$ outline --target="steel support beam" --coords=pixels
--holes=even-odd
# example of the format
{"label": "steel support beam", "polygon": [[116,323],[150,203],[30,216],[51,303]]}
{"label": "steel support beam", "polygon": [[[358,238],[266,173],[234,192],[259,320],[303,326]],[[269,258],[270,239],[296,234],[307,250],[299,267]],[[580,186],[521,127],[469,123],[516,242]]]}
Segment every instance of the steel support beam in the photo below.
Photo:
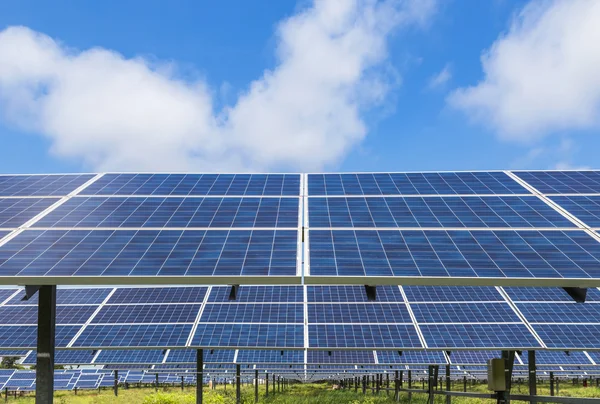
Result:
{"label": "steel support beam", "polygon": [[[450,365],[446,365],[445,370],[446,387],[446,391],[451,391],[451,369]],[[451,397],[452,396],[448,395],[446,397],[446,404],[451,404]]]}
{"label": "steel support beam", "polygon": [[37,341],[36,385],[36,404],[52,404],[54,391],[54,371],[56,316],[56,285],[51,286],[39,286],[38,316]]}
{"label": "steel support beam", "polygon": [[255,403],[258,403],[259,396],[258,385],[259,387],[259,382],[258,369],[255,370],[254,383],[255,401]]}
{"label": "steel support beam", "polygon": [[114,395],[117,396],[118,396],[118,382],[119,378],[118,374],[118,370],[115,370],[114,373],[114,385],[113,387],[114,391]]}
{"label": "steel support beam", "polygon": [[[197,358],[196,381],[196,404],[202,404],[203,400],[203,349],[197,349]],[[213,385],[214,387],[214,382]]]}
{"label": "steel support beam", "polygon": [[265,397],[268,397],[269,395],[269,377],[268,373],[266,373],[265,382],[266,388],[266,392]]}
{"label": "steel support beam", "polygon": [[236,382],[236,404],[241,404],[241,388],[240,383],[241,379],[240,370],[240,364],[237,364],[236,367],[236,378],[235,376]]}
{"label": "steel support beam", "polygon": [[533,396],[537,395],[537,385],[536,362],[536,356],[534,350],[530,350],[528,353],[528,369],[529,371],[528,375],[529,389],[529,393],[531,397],[530,404],[538,403]]}

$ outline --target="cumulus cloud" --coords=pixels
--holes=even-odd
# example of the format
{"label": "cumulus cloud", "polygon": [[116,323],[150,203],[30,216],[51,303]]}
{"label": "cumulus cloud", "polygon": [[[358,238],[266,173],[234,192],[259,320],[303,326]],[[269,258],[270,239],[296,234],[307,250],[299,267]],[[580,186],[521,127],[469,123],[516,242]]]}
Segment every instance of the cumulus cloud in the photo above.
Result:
{"label": "cumulus cloud", "polygon": [[442,70],[430,78],[427,87],[430,89],[435,89],[445,85],[452,77],[452,73],[450,64],[446,64]]}
{"label": "cumulus cloud", "polygon": [[355,145],[366,136],[367,129],[361,116],[364,111],[382,102],[392,85],[385,72],[386,42],[393,30],[426,23],[435,9],[435,0],[316,0],[311,5],[279,24],[276,33],[276,66],[251,83],[232,105],[216,111],[215,94],[203,79],[193,82],[182,79],[173,64],[150,62],[143,58],[128,59],[113,51],[101,48],[73,50],[49,37],[24,27],[10,27],[0,32],[0,106],[3,119],[18,128],[47,136],[52,141],[52,152],[61,157],[79,159],[92,168],[100,170],[253,170],[288,169],[317,170],[337,162]]}
{"label": "cumulus cloud", "polygon": [[499,37],[491,47],[483,53],[481,60],[484,74],[483,80],[474,86],[456,90],[448,98],[449,104],[464,111],[474,120],[488,124],[504,138],[529,141],[560,130],[571,129],[585,129],[597,127],[600,122],[600,50],[600,2],[596,0],[533,0],[517,14],[508,31]]}

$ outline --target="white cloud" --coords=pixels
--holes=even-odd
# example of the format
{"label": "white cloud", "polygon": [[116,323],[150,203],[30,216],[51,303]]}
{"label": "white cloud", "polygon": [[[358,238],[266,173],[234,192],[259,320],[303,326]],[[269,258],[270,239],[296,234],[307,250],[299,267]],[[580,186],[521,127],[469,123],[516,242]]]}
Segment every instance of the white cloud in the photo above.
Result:
{"label": "white cloud", "polygon": [[529,141],[560,130],[594,128],[600,123],[600,50],[600,2],[596,0],[533,0],[517,14],[508,32],[500,36],[492,46],[481,55],[485,78],[475,86],[459,89],[449,96],[448,101],[452,106],[464,110],[472,119],[489,125],[507,139]]}
{"label": "white cloud", "polygon": [[391,84],[385,72],[386,42],[394,29],[427,23],[435,7],[435,0],[315,0],[314,4],[279,24],[276,34],[278,63],[273,70],[267,70],[229,107],[216,111],[214,96],[220,91],[212,91],[204,81],[191,82],[178,78],[176,66],[166,63],[152,63],[142,58],[127,59],[115,52],[99,48],[75,51],[47,36],[24,27],[11,27],[0,32],[0,106],[5,120],[18,128],[47,136],[52,142],[52,152],[61,157],[80,159],[87,165],[100,170],[255,170],[288,169],[317,170],[336,163],[368,133],[360,113],[384,101]]}
{"label": "white cloud", "polygon": [[452,73],[451,69],[450,64],[446,64],[442,70],[430,78],[428,84],[428,89],[435,89],[440,87],[446,84],[452,77]]}

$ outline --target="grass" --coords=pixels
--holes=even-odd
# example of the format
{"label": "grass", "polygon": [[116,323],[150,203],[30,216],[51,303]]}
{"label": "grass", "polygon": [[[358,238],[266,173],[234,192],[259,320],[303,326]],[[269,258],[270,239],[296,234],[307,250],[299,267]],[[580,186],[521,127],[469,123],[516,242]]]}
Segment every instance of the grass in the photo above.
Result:
{"label": "grass", "polygon": [[[187,387],[182,391],[176,387],[163,388],[158,392],[151,388],[132,388],[127,390],[120,388],[118,397],[114,396],[112,390],[93,390],[79,391],[77,395],[73,392],[55,392],[55,403],[61,404],[195,404],[195,387]],[[264,386],[259,386],[259,402],[267,404],[387,404],[394,403],[392,391],[388,395],[383,391],[378,395],[372,395],[369,389],[366,395],[361,394],[360,388],[357,394],[353,389],[347,390],[332,390],[331,385],[321,384],[298,384],[281,393],[269,394],[269,398],[264,396]],[[204,387],[204,404],[235,404],[235,390],[234,386],[228,386],[226,390],[219,385],[215,391]],[[600,388],[575,386],[563,382],[560,386],[560,395],[576,397],[600,397]],[[452,404],[489,404],[496,402],[491,399],[452,397]],[[242,404],[249,404],[254,403],[254,390],[252,386],[243,386],[241,390],[242,394]],[[35,401],[33,393],[16,399],[9,397],[9,401],[18,404],[33,404]],[[425,404],[427,400],[425,394],[413,394],[411,403],[418,404]],[[513,389],[513,394],[527,394],[528,389],[527,385],[514,384]],[[485,393],[489,393],[485,385],[469,386],[469,391]],[[547,383],[538,385],[538,395],[549,395],[549,387]],[[408,403],[407,393],[401,393],[401,403]],[[445,403],[444,396],[436,396],[436,403]],[[422,387],[418,384],[415,388]]]}

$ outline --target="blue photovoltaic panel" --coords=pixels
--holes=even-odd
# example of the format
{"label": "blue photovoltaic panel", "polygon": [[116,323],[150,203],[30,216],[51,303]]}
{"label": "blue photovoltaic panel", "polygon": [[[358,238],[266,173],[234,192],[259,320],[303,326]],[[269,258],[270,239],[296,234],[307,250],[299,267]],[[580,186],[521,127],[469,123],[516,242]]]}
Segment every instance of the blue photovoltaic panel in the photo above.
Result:
{"label": "blue photovoltaic panel", "polygon": [[312,228],[348,227],[361,228],[381,227],[394,228],[547,228],[561,227],[574,228],[574,224],[540,199],[534,196],[519,197],[515,196],[499,197],[490,196],[486,197],[388,197],[308,198],[309,224]]}
{"label": "blue photovoltaic panel", "polygon": [[69,231],[57,230],[38,231],[29,229],[0,247],[0,276],[200,276],[280,275],[291,276],[296,274],[297,232],[292,230],[249,230],[213,231],[191,230],[187,231],[171,230],[156,231],[146,230],[135,231],[127,230],[101,231],[73,230]]}
{"label": "blue photovoltaic panel", "polygon": [[600,227],[600,196],[557,196],[549,198],[577,218],[590,227]]}
{"label": "blue photovoltaic panel", "polygon": [[[588,352],[587,352],[592,359],[596,364],[600,364],[600,352],[590,351]],[[583,354],[583,352],[579,353],[581,352],[573,351],[575,352],[569,352],[569,359],[572,355],[576,361],[580,354]],[[583,363],[583,360],[579,361],[577,363]],[[560,352],[566,356],[567,356],[566,353]],[[575,364],[577,364],[576,363],[572,363]],[[537,356],[536,359],[537,361]]]}
{"label": "blue photovoltaic panel", "polygon": [[532,324],[533,328],[548,348],[575,349],[596,349],[600,348],[600,325],[596,324],[592,325],[586,324]]}
{"label": "blue photovoltaic panel", "polygon": [[99,354],[94,363],[99,364],[129,363],[133,364],[137,363],[148,364],[157,364],[162,363],[165,354],[165,350],[151,350],[146,349],[142,350],[102,350]]}
{"label": "blue photovoltaic panel", "polygon": [[88,174],[78,174],[76,175],[0,175],[0,196],[66,196],[93,178],[96,175]]}
{"label": "blue photovoltaic panel", "polygon": [[201,323],[303,323],[303,305],[299,304],[247,304],[225,303],[223,304],[206,304],[200,320]]}
{"label": "blue photovoltaic panel", "polygon": [[188,324],[152,324],[150,325],[89,325],[76,340],[73,347],[108,348],[111,347],[150,347],[164,348],[169,347],[184,346],[191,331],[192,325]]}
{"label": "blue photovoltaic panel", "polygon": [[[330,302],[334,303],[339,302],[368,302],[364,286],[308,286],[307,289],[308,302],[322,302],[326,303]],[[397,286],[385,286],[377,286],[376,291],[376,298],[378,302],[404,302],[403,298]]]}
{"label": "blue photovoltaic panel", "polygon": [[275,363],[285,364],[300,363],[304,363],[304,350],[298,350],[239,350],[236,363],[245,364],[252,364]]}
{"label": "blue photovoltaic panel", "polygon": [[302,348],[304,343],[303,325],[289,324],[199,324],[194,335],[191,345],[195,347],[229,347],[233,348],[237,347],[292,348]]}
{"label": "blue photovoltaic panel", "polygon": [[521,322],[518,316],[510,307],[507,303],[421,303],[417,304],[411,304],[411,308],[418,323],[473,323],[496,322]]}
{"label": "blue photovoltaic panel", "polygon": [[298,196],[300,189],[300,174],[295,174],[107,174],[85,189],[81,194],[90,195],[172,195],[187,196],[191,195],[238,196]]}
{"label": "blue photovoltaic panel", "polygon": [[497,358],[501,358],[501,351],[474,351],[460,350],[450,351],[450,362],[457,365],[470,364],[486,364],[489,359]]}
{"label": "blue photovoltaic panel", "polygon": [[134,287],[130,288],[122,287],[124,288],[118,288],[108,301],[107,304],[149,303],[202,303],[207,291],[207,287],[168,287],[138,288]]}
{"label": "blue photovoltaic panel", "polygon": [[[32,227],[45,228],[51,227],[72,228],[84,227],[89,228],[174,228],[207,228],[211,227],[220,228],[268,228],[279,227],[298,228],[299,198],[225,198],[209,197],[205,198],[115,197],[110,198],[98,197],[76,197],[69,200],[34,224]],[[0,200],[0,227],[7,227],[2,225],[2,200]]]}
{"label": "blue photovoltaic panel", "polygon": [[309,325],[309,347],[314,348],[364,348],[368,349],[383,348],[422,348],[416,331],[413,325],[394,324],[376,325],[370,325],[326,324],[324,325]]}
{"label": "blue photovoltaic panel", "polygon": [[[76,304],[82,305],[87,304],[94,305],[98,305],[104,301],[104,300],[112,290],[111,288],[67,288],[63,289],[57,289],[57,305]],[[22,300],[25,296],[25,292],[23,289],[19,294],[11,299],[6,305],[38,305],[38,293],[35,294],[27,300]]]}
{"label": "blue photovoltaic panel", "polygon": [[3,302],[11,296],[18,290],[16,289],[4,289],[0,288],[0,303]]}
{"label": "blue photovoltaic panel", "polygon": [[144,305],[104,305],[92,321],[93,324],[144,323],[193,323],[197,316],[201,306],[200,304],[148,304]]}
{"label": "blue photovoltaic panel", "polygon": [[420,324],[420,328],[427,344],[429,348],[479,348],[483,349],[500,348],[539,348],[540,344],[524,324]]}
{"label": "blue photovoltaic panel", "polygon": [[364,304],[354,304],[350,303],[338,304],[314,304],[312,303],[308,305],[308,323],[413,323],[404,303],[376,303],[372,302]]}
{"label": "blue photovoltaic panel", "polygon": [[6,236],[11,232],[9,231],[0,231],[0,239],[1,239]]}
{"label": "blue photovoltaic panel", "polygon": [[503,172],[445,172],[431,173],[384,173],[342,174],[308,174],[308,192],[309,196],[393,195],[460,195],[477,194],[481,195],[496,194],[529,194],[529,192]]}
{"label": "blue photovoltaic panel", "polygon": [[600,323],[600,304],[594,303],[579,304],[573,302],[569,303],[518,303],[517,307],[525,317],[528,322],[533,323]]}
{"label": "blue photovoltaic panel", "polygon": [[459,286],[403,286],[408,302],[450,302],[473,301],[505,301],[495,287]]}
{"label": "blue photovoltaic panel", "polygon": [[[37,325],[38,319],[37,306],[29,305],[24,306],[6,306],[0,307],[0,324],[7,325]],[[57,306],[56,311],[56,324],[83,324],[87,321],[97,308],[97,306]]]}
{"label": "blue photovoltaic panel", "polygon": [[442,351],[401,351],[401,356],[398,351],[377,351],[378,364],[447,364],[446,359]]}
{"label": "blue photovoltaic panel", "polygon": [[[566,365],[570,364],[575,365],[592,365],[592,363],[583,351],[579,351],[536,351],[535,360],[537,366],[550,365]],[[528,364],[528,354],[524,352],[520,356],[523,363]],[[593,358],[594,353],[590,352]]]}
{"label": "blue photovoltaic panel", "polygon": [[[562,288],[554,287],[503,287],[512,301],[553,301],[574,302],[573,298]],[[586,301],[600,301],[600,291],[595,288],[587,288]]]}
{"label": "blue photovoltaic panel", "polygon": [[[90,364],[94,356],[94,351],[88,350],[56,350],[54,362],[58,365],[69,365],[86,364]],[[37,360],[37,356],[35,351],[32,351],[23,362],[24,365],[35,365]]]}
{"label": "blue photovoltaic panel", "polygon": [[[0,348],[35,348],[37,339],[37,326],[25,325],[16,325],[12,326],[0,326]],[[55,347],[65,347],[79,330],[82,326],[56,326]]]}
{"label": "blue photovoltaic panel", "polygon": [[326,276],[375,276],[430,277],[559,278],[600,278],[600,243],[582,231],[469,231],[463,230],[449,231],[433,230],[429,231],[367,230],[354,231],[342,230],[310,230],[310,273],[311,277]]}
{"label": "blue photovoltaic panel", "polygon": [[[31,351],[27,350],[0,350],[0,357],[9,356],[18,356],[20,357],[25,356]],[[3,370],[0,369],[0,376],[2,375]]]}
{"label": "blue photovoltaic panel", "polygon": [[60,199],[57,198],[25,198],[21,199],[13,198],[0,198],[0,228],[16,228],[24,224]]}
{"label": "blue photovoltaic panel", "polygon": [[[299,303],[303,302],[303,288],[300,286],[247,286],[241,285],[238,290],[236,297],[236,302],[243,303],[251,302],[262,303],[272,303],[276,302],[287,303]],[[208,298],[208,303],[221,302],[229,302],[229,296],[231,291],[230,287],[220,286],[222,287],[213,287]]]}
{"label": "blue photovoltaic panel", "polygon": [[[232,363],[235,355],[235,350],[203,350],[203,358],[205,363]],[[197,350],[185,349],[172,349],[169,354],[166,361],[168,363],[196,363],[197,355]]]}
{"label": "blue photovoltaic panel", "polygon": [[373,351],[307,351],[307,362],[314,364],[373,364],[375,363]]}
{"label": "blue photovoltaic panel", "polygon": [[583,193],[600,193],[600,171],[522,171],[513,173],[540,192],[546,194],[560,194]]}

